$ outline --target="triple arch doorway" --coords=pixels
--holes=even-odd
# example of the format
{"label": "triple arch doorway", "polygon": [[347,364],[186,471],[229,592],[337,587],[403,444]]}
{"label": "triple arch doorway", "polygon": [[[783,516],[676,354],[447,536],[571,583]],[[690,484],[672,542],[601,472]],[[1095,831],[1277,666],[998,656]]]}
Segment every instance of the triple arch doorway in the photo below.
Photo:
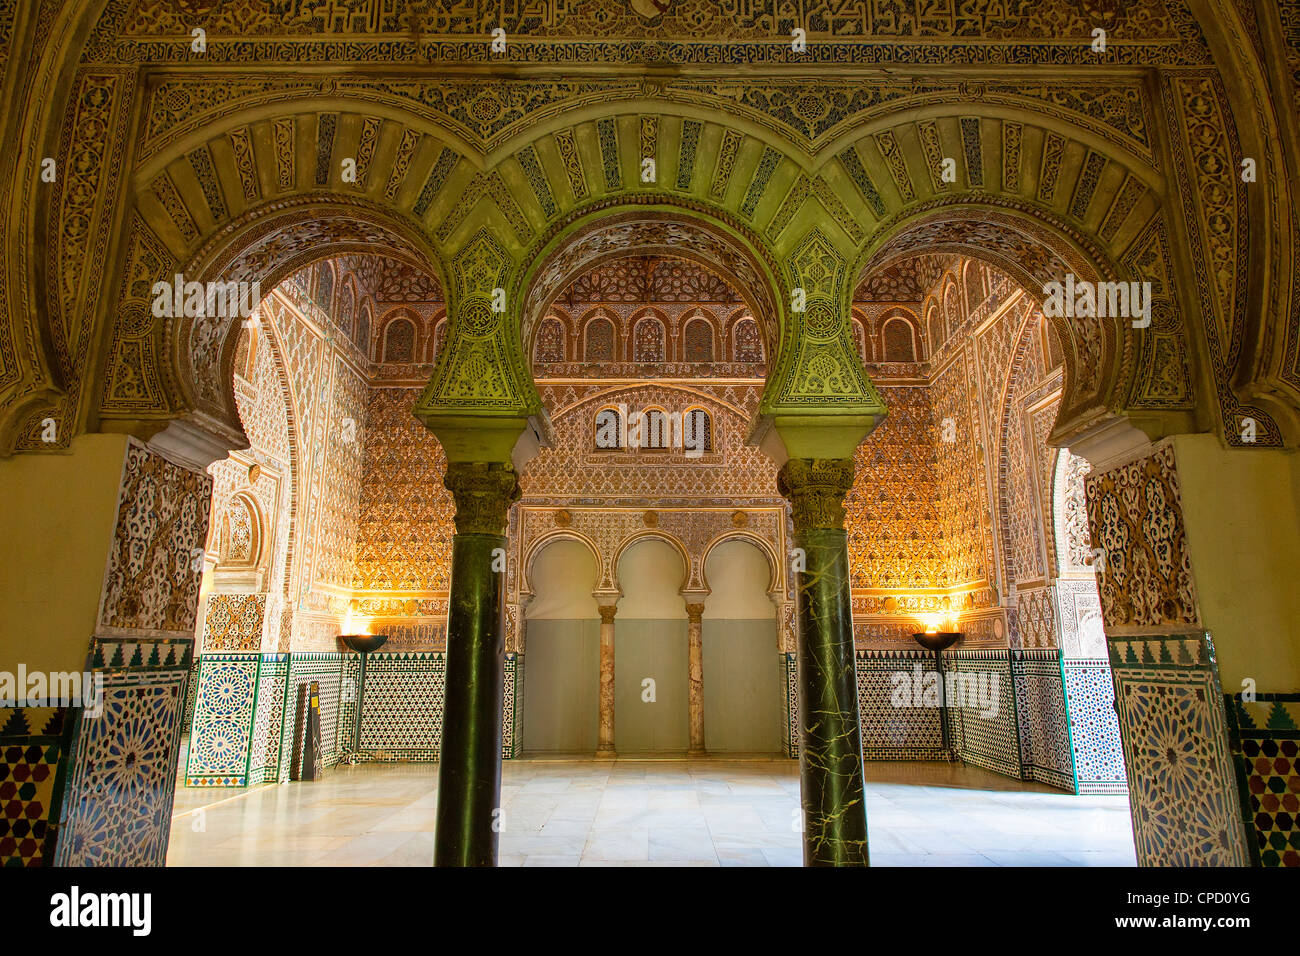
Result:
{"label": "triple arch doorway", "polygon": [[[771,569],[759,548],[740,540],[725,541],[710,552],[704,571],[710,587],[701,622],[703,675],[701,701],[705,749],[710,755],[781,755],[784,681],[775,607],[767,592]],[[622,553],[616,572],[621,592],[614,623],[614,748],[619,756],[681,756],[689,752],[691,720],[689,618],[681,589],[687,573],[680,553],[661,539],[645,539]],[[600,616],[594,592],[598,579],[595,557],[578,541],[561,540],[548,545],[534,561],[531,577],[533,600],[528,604],[524,671],[522,745],[525,756],[554,755],[592,756],[599,747],[600,703]]]}

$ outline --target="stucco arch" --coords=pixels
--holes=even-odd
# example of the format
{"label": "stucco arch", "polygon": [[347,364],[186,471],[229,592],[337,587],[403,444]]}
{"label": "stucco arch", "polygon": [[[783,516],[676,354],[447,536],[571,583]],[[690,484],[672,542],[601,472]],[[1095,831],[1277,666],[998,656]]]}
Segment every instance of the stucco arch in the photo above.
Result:
{"label": "stucco arch", "polygon": [[521,562],[522,568],[520,578],[522,584],[519,590],[520,602],[526,601],[533,595],[532,576],[533,567],[537,559],[548,546],[562,540],[574,541],[586,547],[593,559],[597,573],[597,583],[598,587],[604,565],[599,545],[590,537],[574,529],[557,528],[542,535],[530,542]]}
{"label": "stucco arch", "polygon": [[[444,276],[437,256],[415,226],[366,201],[319,193],[263,204],[212,232],[191,254],[160,267],[156,264],[168,254],[144,223],[136,231],[136,242],[153,242],[152,255],[133,258],[141,266],[122,275],[116,319],[122,341],[141,335],[139,317],[151,304],[144,293],[157,281],[172,281],[172,274],[181,274],[187,282],[258,282],[264,295],[290,275],[311,263],[354,252],[386,255]],[[106,366],[100,418],[153,440],[180,460],[204,464],[246,444],[234,403],[232,372],[240,322],[232,318],[198,320],[180,316],[158,319],[143,331],[143,338],[156,344],[146,355],[157,355],[155,368],[130,368],[131,353],[120,349]],[[138,402],[119,407],[114,401],[114,378],[131,375],[149,377],[161,382],[156,407],[143,414]]]}
{"label": "stucco arch", "polygon": [[783,564],[777,557],[775,546],[772,542],[750,531],[737,529],[733,531],[724,531],[709,541],[699,557],[700,578],[706,591],[711,592],[712,588],[708,581],[706,570],[709,556],[716,547],[729,541],[741,541],[755,547],[764,557],[768,564],[769,576],[767,591],[771,594],[779,594],[784,592]]}
{"label": "stucco arch", "polygon": [[[1097,245],[1075,229],[1040,210],[1013,208],[999,203],[977,204],[965,202],[940,205],[917,215],[903,218],[879,236],[861,258],[858,273],[861,278],[901,257],[922,252],[954,252],[978,258],[1003,271],[1041,304],[1046,284],[1063,280],[1067,273],[1090,282],[1141,279],[1130,267],[1113,261]],[[1102,421],[1116,419],[1142,396],[1143,380],[1138,358],[1149,355],[1128,323],[1111,319],[1053,318],[1052,323],[1065,348],[1065,381],[1060,415],[1052,436],[1054,442],[1067,443],[1072,437]],[[1153,333],[1182,336],[1177,301],[1158,299],[1153,302]],[[1187,401],[1172,404],[1168,422],[1159,411],[1143,411],[1137,423],[1156,431],[1186,423]],[[1193,369],[1183,370],[1189,393],[1194,383]]]}
{"label": "stucco arch", "polygon": [[682,561],[683,574],[678,591],[688,589],[691,580],[697,578],[697,567],[684,543],[676,536],[664,530],[656,528],[647,528],[635,532],[620,540],[613,553],[609,567],[611,583],[621,592],[623,590],[618,578],[621,560],[624,554],[635,545],[648,540],[658,540],[667,544],[677,552]]}
{"label": "stucco arch", "polygon": [[759,238],[736,224],[674,201],[672,197],[646,195],[644,203],[624,202],[578,213],[527,254],[526,265],[513,282],[511,300],[521,303],[520,340],[525,351],[531,350],[536,323],[547,313],[556,296],[577,277],[597,265],[633,253],[669,255],[687,259],[714,271],[735,288],[759,323],[768,351],[779,338],[779,316],[775,258]]}

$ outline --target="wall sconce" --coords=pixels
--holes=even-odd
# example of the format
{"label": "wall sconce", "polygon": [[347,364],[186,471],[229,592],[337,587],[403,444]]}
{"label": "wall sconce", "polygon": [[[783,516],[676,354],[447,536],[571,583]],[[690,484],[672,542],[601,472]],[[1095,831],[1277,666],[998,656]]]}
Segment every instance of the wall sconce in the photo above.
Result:
{"label": "wall sconce", "polygon": [[944,690],[940,700],[940,718],[942,746],[945,753],[950,753],[950,734],[948,724],[946,683],[943,679],[942,652],[957,642],[963,635],[957,628],[957,619],[954,614],[946,618],[937,614],[923,616],[922,623],[926,626],[926,630],[912,633],[914,640],[923,647],[934,651],[936,672],[939,676],[941,686]]}
{"label": "wall sconce", "polygon": [[347,758],[350,765],[359,761],[360,742],[367,660],[369,654],[385,644],[388,636],[384,634],[373,635],[369,634],[347,634],[337,636],[344,645],[361,655],[360,672],[358,682],[352,753]]}

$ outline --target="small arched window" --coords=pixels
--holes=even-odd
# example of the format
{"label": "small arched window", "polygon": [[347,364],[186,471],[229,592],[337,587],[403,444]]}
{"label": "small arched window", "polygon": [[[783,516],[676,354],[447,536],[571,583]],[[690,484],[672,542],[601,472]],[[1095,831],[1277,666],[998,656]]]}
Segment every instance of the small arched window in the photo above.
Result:
{"label": "small arched window", "polygon": [[370,331],[371,321],[369,304],[367,304],[362,310],[357,323],[356,336],[354,340],[355,344],[368,356],[370,355]]}
{"label": "small arched window", "polygon": [[437,323],[434,334],[433,353],[431,357],[431,361],[436,361],[444,346],[447,330],[448,322],[445,317]]}
{"label": "small arched window", "polygon": [[544,320],[538,330],[535,341],[534,354],[534,360],[538,363],[559,363],[565,360],[565,328],[558,318],[551,316]]}
{"label": "small arched window", "polygon": [[584,337],[584,359],[589,362],[600,361],[614,361],[614,354],[615,332],[613,323],[605,318],[595,318],[587,324]]}
{"label": "small arched window", "polygon": [[688,409],[684,417],[682,443],[684,452],[689,456],[713,452],[714,447],[713,424],[710,414],[704,409],[699,408]]}
{"label": "small arched window", "polygon": [[686,324],[683,335],[684,347],[684,357],[686,362],[712,362],[714,358],[714,352],[713,329],[709,322],[702,318],[694,318]]}
{"label": "small arched window", "polygon": [[756,322],[751,318],[746,318],[737,322],[734,328],[734,360],[738,363],[760,363],[764,361],[762,342]]}
{"label": "small arched window", "polygon": [[384,362],[412,362],[414,358],[415,326],[409,319],[399,318],[390,322],[385,331],[384,340]]}
{"label": "small arched window", "polygon": [[855,346],[860,358],[865,363],[870,362],[870,356],[867,349],[866,341],[866,337],[862,321],[855,315],[852,320],[852,327]]}
{"label": "small arched window", "polygon": [[941,311],[936,305],[929,311],[927,322],[927,329],[929,337],[929,352],[932,357],[940,350],[946,338]]}
{"label": "small arched window", "polygon": [[896,317],[890,319],[885,323],[883,331],[883,341],[884,361],[889,362],[915,362],[915,349],[912,325],[905,319]]}
{"label": "small arched window", "polygon": [[331,266],[327,263],[322,263],[317,267],[319,272],[316,298],[317,304],[328,313],[331,309],[333,296],[334,274]]}
{"label": "small arched window", "polygon": [[353,319],[355,308],[355,295],[350,285],[344,287],[340,295],[336,320],[338,326],[348,338],[354,338],[355,332],[353,325]]}
{"label": "small arched window", "polygon": [[672,439],[669,416],[661,409],[650,408],[634,415],[629,415],[628,430],[628,445],[644,449],[660,450],[670,448]]}
{"label": "small arched window", "polygon": [[646,316],[637,321],[633,333],[633,361],[640,363],[658,363],[664,361],[664,327],[658,319],[652,316]]}
{"label": "small arched window", "polygon": [[606,407],[598,411],[594,419],[593,428],[594,446],[599,450],[616,450],[624,447],[623,421],[619,410],[613,407]]}

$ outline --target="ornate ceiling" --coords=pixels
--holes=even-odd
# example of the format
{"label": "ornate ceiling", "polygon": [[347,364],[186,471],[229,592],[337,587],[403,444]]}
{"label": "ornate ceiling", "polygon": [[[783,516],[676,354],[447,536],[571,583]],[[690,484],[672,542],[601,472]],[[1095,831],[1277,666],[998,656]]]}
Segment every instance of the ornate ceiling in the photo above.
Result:
{"label": "ornate ceiling", "polygon": [[[1059,272],[1153,283],[1157,308],[1149,330],[1080,321],[1064,326],[1066,395],[1056,438],[1122,412],[1151,433],[1214,428],[1233,444],[1243,418],[1254,418],[1261,446],[1300,439],[1300,245],[1295,239],[1297,17],[1285,6],[1230,0],[924,2],[920,0],[652,2],[641,0],[434,3],[424,0],[111,0],[95,4],[50,4],[23,45],[0,19],[0,66],[13,108],[3,120],[15,147],[0,158],[0,207],[9,213],[0,325],[0,438],[5,449],[44,450],[41,422],[57,420],[60,447],[86,427],[126,428],[146,438],[180,416],[220,444],[238,427],[227,387],[234,337],[151,320],[145,307],[150,283],[175,273],[275,277],[322,256],[351,255],[380,300],[448,299],[453,341],[472,340],[463,370],[442,376],[442,407],[502,412],[536,406],[525,363],[532,280],[561,247],[580,248],[619,216],[697,223],[743,272],[727,276],[768,331],[780,394],[829,409],[864,401],[845,314],[856,287],[868,299],[919,292],[914,256],[981,255],[1030,287]],[[825,307],[804,317],[789,308],[791,290],[812,276],[797,260],[812,242]],[[656,247],[640,232],[619,253],[709,259],[708,249]],[[509,294],[506,317],[495,321],[473,305],[499,287]],[[39,161],[48,153],[60,175],[42,184]],[[1245,156],[1257,164],[1253,183],[1236,175]],[[505,52],[491,50],[493,28],[505,29]],[[1095,28],[1106,30],[1106,50],[1090,48]]]}

